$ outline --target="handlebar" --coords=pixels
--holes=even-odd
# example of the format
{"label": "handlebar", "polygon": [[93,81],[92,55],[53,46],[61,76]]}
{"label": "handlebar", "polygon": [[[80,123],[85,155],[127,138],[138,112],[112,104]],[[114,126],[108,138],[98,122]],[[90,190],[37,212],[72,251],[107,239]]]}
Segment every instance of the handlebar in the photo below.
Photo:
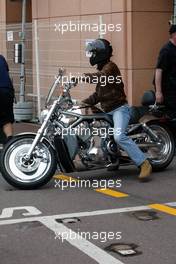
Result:
{"label": "handlebar", "polygon": [[55,76],[55,80],[50,89],[46,98],[45,103],[45,107],[48,105],[51,98],[54,92],[56,87],[57,87],[58,84],[60,84],[60,81],[65,72],[65,69],[63,68],[59,68],[58,73],[58,74],[59,75]]}
{"label": "handlebar", "polygon": [[155,102],[155,103],[154,105],[150,105],[149,108],[149,112],[153,115],[157,117],[161,117],[166,114],[166,109],[165,105],[160,105]]}
{"label": "handlebar", "polygon": [[62,84],[64,85],[63,86],[63,89],[61,94],[66,93],[68,93],[71,88],[76,86],[78,82],[77,83],[77,78],[74,79],[76,80],[71,80],[70,82],[64,83],[65,84],[61,83],[63,82],[62,76],[63,77],[65,73],[65,69],[63,68],[59,68],[58,73],[58,74],[59,75],[55,76],[55,80],[50,89],[48,94],[46,98],[45,104],[45,108],[49,103],[51,98],[52,97],[55,90],[58,85]]}
{"label": "handlebar", "polygon": [[153,110],[161,110],[165,108],[165,105],[163,105],[157,104],[156,101],[154,105],[149,105],[149,109],[152,111]]}

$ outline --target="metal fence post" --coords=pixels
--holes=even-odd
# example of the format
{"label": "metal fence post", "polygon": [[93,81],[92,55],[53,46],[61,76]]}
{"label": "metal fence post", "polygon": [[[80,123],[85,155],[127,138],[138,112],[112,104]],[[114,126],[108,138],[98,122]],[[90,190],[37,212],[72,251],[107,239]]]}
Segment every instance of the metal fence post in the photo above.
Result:
{"label": "metal fence post", "polygon": [[41,110],[41,100],[40,85],[40,81],[39,64],[39,53],[38,36],[37,21],[35,18],[34,23],[34,33],[35,43],[34,41],[35,49],[35,54],[36,70],[36,79],[37,95],[37,112],[38,118],[40,118]]}
{"label": "metal fence post", "polygon": [[102,15],[99,15],[99,24],[100,28],[99,33],[99,38],[101,38],[102,40],[103,36],[101,29],[101,25],[103,24],[103,19]]}
{"label": "metal fence post", "polygon": [[21,103],[22,101],[22,104],[25,100],[25,31],[26,15],[26,0],[23,0],[22,3],[22,28],[21,35],[22,51],[22,61],[21,65],[20,80],[20,92],[19,99]]}

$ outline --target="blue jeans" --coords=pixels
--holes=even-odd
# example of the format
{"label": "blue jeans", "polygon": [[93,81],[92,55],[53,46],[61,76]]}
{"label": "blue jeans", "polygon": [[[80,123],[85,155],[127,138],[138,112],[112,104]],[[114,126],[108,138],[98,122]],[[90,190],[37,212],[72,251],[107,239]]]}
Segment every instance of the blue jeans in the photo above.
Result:
{"label": "blue jeans", "polygon": [[139,148],[136,144],[131,138],[126,135],[126,130],[129,123],[130,117],[130,108],[128,104],[126,104],[108,113],[109,114],[113,116],[114,128],[114,139],[117,144],[124,150],[125,150],[128,155],[133,161],[137,166],[139,166],[146,160],[146,156],[144,154]]}

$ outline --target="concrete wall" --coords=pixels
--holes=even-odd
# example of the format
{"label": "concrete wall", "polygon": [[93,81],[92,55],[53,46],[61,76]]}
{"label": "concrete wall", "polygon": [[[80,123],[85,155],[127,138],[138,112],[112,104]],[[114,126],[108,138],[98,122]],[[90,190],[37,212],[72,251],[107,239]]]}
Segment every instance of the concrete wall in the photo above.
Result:
{"label": "concrete wall", "polygon": [[[39,28],[40,62],[40,67],[43,78],[42,76],[41,81],[42,91],[45,95],[48,89],[47,86],[51,83],[53,76],[57,71],[57,66],[63,66],[67,69],[67,73],[71,72],[74,74],[97,70],[89,66],[89,59],[85,57],[85,39],[94,39],[98,37],[98,32],[68,32],[63,35],[54,32],[54,24],[63,23],[70,20],[72,21],[84,23],[99,23],[99,15],[102,15],[103,23],[110,24],[122,24],[122,32],[109,32],[103,36],[112,42],[114,47],[113,59],[119,66],[122,72],[125,83],[127,79],[126,72],[126,51],[123,46],[126,46],[126,10],[131,7],[125,5],[126,1],[120,0],[101,0],[101,5],[99,0],[67,0],[63,1],[53,0],[32,0],[32,9],[33,19],[37,19]],[[84,98],[90,94],[95,88],[93,85],[81,85],[73,90],[73,96],[80,99]],[[44,26],[49,27],[49,30],[44,30]],[[46,76],[47,71],[52,76]],[[48,53],[43,51],[47,49]],[[128,0],[129,3],[132,0]]]}
{"label": "concrete wall", "polygon": [[144,0],[132,0],[133,4],[132,29],[132,62],[133,60],[132,74],[133,78],[132,83],[131,95],[130,96],[134,104],[139,104],[139,98],[141,95],[143,90],[150,89],[153,87],[152,82],[158,53],[160,49],[168,40],[169,36],[168,32],[169,28],[169,23],[168,23],[171,18],[173,7],[173,1],[157,0],[152,0],[148,1]]}
{"label": "concrete wall", "polygon": [[[64,35],[57,36],[53,30],[54,23],[63,23],[68,20],[85,22],[87,21],[91,22],[98,21],[98,15],[103,15],[103,23],[122,24],[122,30],[120,33],[114,32],[107,33],[104,37],[111,41],[114,48],[113,59],[120,67],[124,82],[127,95],[130,103],[139,104],[141,96],[144,90],[152,88],[152,81],[158,52],[161,46],[167,41],[168,35],[168,22],[172,14],[173,0],[152,0],[148,1],[144,0],[100,0],[84,0],[67,0],[63,1],[53,0],[32,0],[33,15],[33,19],[37,19],[40,25],[45,23],[49,25],[51,32],[45,35],[45,39],[49,38],[56,41],[48,42],[48,47],[46,42],[42,44],[41,49],[49,49],[48,55],[43,53],[41,64],[45,73],[48,67],[52,71],[56,70],[56,65],[60,66],[64,66],[73,73],[79,72],[92,71],[90,67],[84,51],[85,47],[85,39],[96,38],[98,34],[85,32],[83,33],[77,32],[75,33],[71,32]],[[85,87],[78,87],[73,92],[74,96],[78,96],[82,98],[88,95],[94,88],[86,85]],[[51,82],[51,78],[48,78],[48,83],[44,77],[41,81],[47,91],[47,85]],[[49,62],[49,66],[45,65]],[[60,49],[60,52],[55,51]]]}
{"label": "concrete wall", "polygon": [[5,31],[6,25],[6,7],[5,2],[4,0],[0,0],[0,54],[6,55],[6,35]]}

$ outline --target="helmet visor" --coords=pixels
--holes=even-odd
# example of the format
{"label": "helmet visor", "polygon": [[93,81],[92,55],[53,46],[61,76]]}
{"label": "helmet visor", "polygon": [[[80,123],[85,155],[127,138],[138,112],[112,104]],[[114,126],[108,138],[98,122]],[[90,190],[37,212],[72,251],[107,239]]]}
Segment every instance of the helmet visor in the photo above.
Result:
{"label": "helmet visor", "polygon": [[91,52],[95,51],[104,50],[105,48],[105,47],[104,43],[100,40],[94,40],[96,41],[89,42],[86,46],[86,51]]}

